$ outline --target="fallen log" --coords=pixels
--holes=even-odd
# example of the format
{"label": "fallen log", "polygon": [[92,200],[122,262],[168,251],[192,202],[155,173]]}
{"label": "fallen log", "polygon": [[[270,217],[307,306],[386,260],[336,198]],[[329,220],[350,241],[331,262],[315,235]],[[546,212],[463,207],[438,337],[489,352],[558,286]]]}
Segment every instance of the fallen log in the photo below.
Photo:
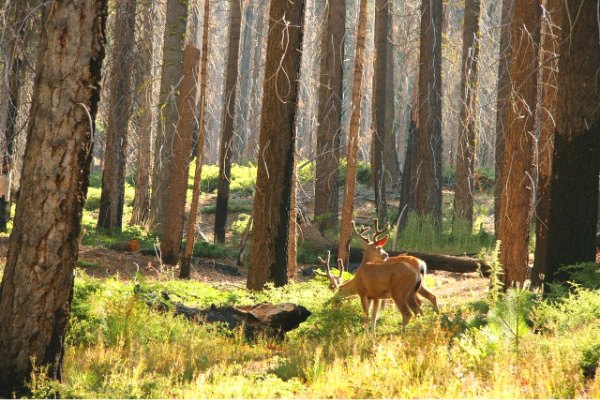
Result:
{"label": "fallen log", "polygon": [[[182,315],[189,320],[200,324],[215,323],[221,323],[220,327],[232,332],[241,327],[245,337],[249,340],[254,340],[260,337],[273,338],[281,341],[287,332],[295,329],[310,316],[311,312],[302,306],[291,303],[274,304],[265,302],[255,305],[232,307],[234,306],[217,307],[213,304],[209,309],[202,309],[186,306],[180,303],[174,303],[174,316]],[[161,311],[172,309],[163,301],[156,303],[150,302],[147,304]],[[163,292],[162,295],[165,300],[169,300],[168,294]]]}
{"label": "fallen log", "polygon": [[[480,271],[485,276],[489,276],[490,272],[490,267],[484,260],[468,257],[426,253],[414,252],[389,251],[388,255],[393,256],[405,254],[419,258],[426,262],[428,270],[438,270],[461,273],[467,273]],[[350,263],[361,263],[364,253],[363,249],[352,248],[350,251],[349,260]]]}
{"label": "fallen log", "polygon": [[[432,271],[437,270],[460,273],[468,273],[480,271],[482,275],[486,277],[490,275],[490,267],[485,261],[476,258],[460,256],[414,252],[391,251],[387,253],[392,256],[405,254],[419,258],[426,262],[428,270]],[[349,272],[354,272],[363,259],[364,250],[357,248],[351,248],[349,256]],[[303,275],[312,275],[312,271],[321,267],[315,266],[306,268],[301,271]],[[332,251],[332,255],[337,254],[337,251]]]}

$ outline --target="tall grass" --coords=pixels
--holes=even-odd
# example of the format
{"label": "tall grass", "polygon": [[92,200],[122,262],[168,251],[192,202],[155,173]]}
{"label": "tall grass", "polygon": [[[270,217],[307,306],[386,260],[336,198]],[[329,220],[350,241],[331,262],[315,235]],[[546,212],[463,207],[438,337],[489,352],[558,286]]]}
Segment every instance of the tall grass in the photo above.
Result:
{"label": "tall grass", "polygon": [[[439,315],[428,311],[405,328],[401,327],[400,314],[388,307],[380,316],[378,337],[374,339],[365,333],[359,301],[348,300],[335,309],[330,306],[331,293],[321,280],[268,289],[259,293],[233,288],[226,290],[190,281],[152,281],[120,282],[114,279],[99,280],[77,273],[72,318],[69,330],[62,383],[50,382],[39,370],[32,384],[33,396],[44,397],[56,390],[64,397],[161,398],[396,398],[426,397],[459,398],[550,398],[599,397],[600,384],[594,374],[600,352],[600,292],[581,289],[558,302],[528,297],[527,307],[518,308],[519,321],[526,324],[519,337],[519,356],[515,357],[515,340],[510,330],[499,329],[494,320],[503,307],[515,310],[515,299],[501,298],[495,303],[485,299],[474,302],[449,295],[441,301],[447,304]],[[213,326],[199,325],[147,305],[160,298],[163,291],[169,292],[172,301],[203,308],[215,305],[253,304],[261,301],[282,302],[290,301],[306,306],[312,313],[311,317],[282,342],[263,340],[248,342],[239,332],[227,333]]]}

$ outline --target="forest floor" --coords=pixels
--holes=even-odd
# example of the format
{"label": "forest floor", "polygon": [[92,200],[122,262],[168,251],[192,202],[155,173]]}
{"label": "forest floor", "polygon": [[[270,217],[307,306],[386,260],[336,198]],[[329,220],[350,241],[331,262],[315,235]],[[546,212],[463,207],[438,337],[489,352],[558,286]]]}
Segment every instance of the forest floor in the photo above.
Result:
{"label": "forest floor", "polygon": [[[87,246],[81,245],[79,257],[81,268],[89,275],[97,278],[116,277],[120,280],[127,281],[134,279],[137,273],[152,280],[164,280],[177,278],[179,274],[179,267],[164,265],[160,262],[158,255],[144,255],[138,252],[120,252],[102,247]],[[433,278],[434,285],[430,277],[427,284],[432,287],[443,305],[445,298],[459,297],[480,298],[487,290],[489,279],[481,276],[477,273],[456,273],[444,271],[430,271],[429,275]],[[196,260],[192,264],[191,279],[208,284],[246,288],[247,268],[240,268],[241,276],[236,276],[224,274],[218,271],[209,263],[204,263],[200,266]],[[363,199],[358,198],[355,212],[359,221],[367,223],[372,212],[373,203],[366,195]],[[212,242],[213,238],[214,214],[201,215],[200,227],[206,238]],[[307,241],[326,240],[313,232],[313,227],[303,227],[302,238]],[[201,207],[214,203],[214,195],[203,195],[201,201]],[[298,281],[312,279],[302,275],[300,271],[309,265],[298,264]],[[235,265],[235,260],[215,259],[216,262],[228,265]],[[312,205],[305,201],[300,203],[307,209],[311,209]],[[228,217],[229,223],[236,220],[237,215],[233,214]],[[5,249],[0,249],[0,256],[5,257]]]}
{"label": "forest floor", "polygon": [[[162,264],[157,254],[153,255],[146,255],[139,252],[121,252],[104,247],[80,245],[79,252],[79,267],[88,275],[95,278],[103,278],[114,277],[122,281],[131,281],[135,279],[137,274],[151,280],[161,280],[176,279],[179,274],[179,267]],[[480,298],[487,290],[489,279],[481,276],[477,273],[456,273],[444,271],[431,271],[427,273],[433,278],[434,285],[430,284],[443,305],[443,298],[459,297]],[[196,281],[210,284],[245,288],[247,276],[247,267],[240,269],[241,276],[224,274],[216,270],[211,263],[203,263],[199,265],[198,260],[193,260],[192,266],[191,279]],[[212,242],[212,234],[214,223],[214,214],[202,215],[200,226],[207,239]],[[367,199],[357,200],[357,206],[355,210],[359,220],[361,215],[366,216],[361,220],[368,221],[372,206],[371,201]],[[8,246],[8,237],[0,241],[0,263],[5,265]],[[310,241],[315,236],[309,227],[304,229],[303,236],[304,240]],[[313,265],[303,265],[299,264],[297,280],[302,281],[313,278],[301,275],[302,268]],[[201,202],[207,205],[214,201],[213,195],[204,195]],[[215,259],[214,262],[230,265],[235,265],[235,260]],[[236,214],[229,215],[228,221],[236,220]],[[305,204],[307,208],[311,205]]]}

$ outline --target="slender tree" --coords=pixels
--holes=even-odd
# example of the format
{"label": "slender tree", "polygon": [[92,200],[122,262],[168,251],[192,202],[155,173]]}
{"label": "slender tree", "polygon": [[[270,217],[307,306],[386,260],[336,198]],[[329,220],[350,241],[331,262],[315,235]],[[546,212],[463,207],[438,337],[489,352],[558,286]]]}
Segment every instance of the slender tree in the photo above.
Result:
{"label": "slender tree", "polygon": [[453,228],[457,228],[456,223],[461,220],[465,221],[470,230],[473,223],[473,184],[475,161],[475,143],[477,132],[476,104],[478,81],[479,36],[480,0],[466,0],[464,17],[463,32],[461,89],[460,117],[458,138],[456,184],[453,218]]}
{"label": "slender tree", "polygon": [[108,123],[106,133],[106,143],[99,214],[97,225],[98,229],[114,229],[121,230],[124,204],[126,158],[128,147],[128,128],[132,107],[132,74],[134,63],[134,48],[136,1],[131,0],[117,2],[113,50],[111,68]]}
{"label": "slender tree", "polygon": [[13,156],[19,106],[19,93],[22,85],[21,78],[22,67],[24,60],[24,43],[26,24],[25,18],[28,8],[28,2],[13,0],[8,3],[5,12],[5,25],[2,46],[5,57],[4,72],[0,91],[1,95],[0,102],[0,156],[2,160],[2,165],[0,171],[0,232],[7,232],[7,224],[10,219],[10,211],[12,183]]}
{"label": "slender tree", "polygon": [[540,28],[541,4],[539,0],[515,0],[512,24],[512,60],[510,70],[511,78],[506,126],[502,181],[502,191],[499,228],[496,236],[501,242],[500,261],[504,269],[504,278],[505,288],[515,283],[522,283],[528,278],[529,242],[532,218],[533,194],[532,166],[533,162],[533,139],[535,135],[535,110],[538,99],[537,80]]}
{"label": "slender tree", "polygon": [[328,0],[325,5],[324,16],[326,29],[323,35],[321,53],[322,51],[319,92],[317,140],[317,152],[319,156],[316,160],[315,173],[315,202],[314,215],[318,222],[319,228],[322,232],[327,227],[333,227],[338,223],[339,201],[338,181],[339,177],[340,141],[340,128],[342,109],[342,93],[346,4],[346,0]]}
{"label": "slender tree", "polygon": [[442,113],[441,48],[443,11],[442,0],[423,0],[421,7],[421,32],[418,89],[417,156],[416,209],[419,215],[431,215],[435,224],[440,228],[441,224],[442,178],[441,172],[442,166],[442,125],[441,117]]}
{"label": "slender tree", "polygon": [[546,282],[564,282],[570,279],[569,272],[560,269],[561,266],[585,262],[594,262],[596,254],[595,242],[599,192],[598,181],[600,165],[600,125],[598,72],[600,68],[600,57],[597,2],[589,0],[560,1],[549,0],[549,6],[559,35],[558,86],[555,118],[556,124],[551,186],[551,197],[548,224],[548,236],[546,260]]}
{"label": "slender tree", "polygon": [[363,83],[363,75],[365,60],[364,54],[365,52],[366,32],[368,5],[368,0],[360,0],[359,14],[354,73],[352,108],[347,144],[348,148],[347,153],[347,164],[340,232],[340,237],[338,251],[338,258],[342,260],[347,266],[352,234],[352,225],[355,195],[356,185],[356,178],[358,158],[358,144],[363,93],[362,87]]}
{"label": "slender tree", "polygon": [[139,113],[138,148],[135,190],[132,215],[130,223],[140,225],[147,223],[150,200],[150,184],[153,120],[153,66],[153,45],[155,2],[151,0],[144,0],[137,3],[140,8],[139,17],[141,26],[138,40],[140,51],[140,86],[137,93],[141,96],[141,101]]}
{"label": "slender tree", "polygon": [[219,177],[215,216],[215,241],[221,243],[225,242],[225,238],[230,188],[232,153],[232,148],[234,129],[234,116],[236,101],[236,86],[238,75],[238,65],[240,45],[241,13],[241,0],[231,0],[228,56],[224,99],[225,103],[223,118],[223,126],[220,143],[219,154]]}
{"label": "slender tree", "polygon": [[184,251],[184,256],[181,261],[180,278],[186,279],[190,277],[191,261],[196,234],[196,222],[199,210],[199,200],[201,189],[201,175],[204,158],[206,118],[207,100],[207,96],[208,44],[208,39],[210,16],[210,0],[204,0],[203,27],[202,46],[200,68],[200,84],[199,103],[200,105],[198,134],[197,141],[197,152],[192,199],[186,234],[186,245]]}
{"label": "slender tree", "polygon": [[495,166],[495,179],[494,212],[495,232],[498,232],[499,228],[500,201],[502,192],[502,184],[504,149],[505,134],[506,128],[509,94],[510,72],[511,58],[512,60],[511,41],[513,6],[514,0],[502,0],[502,5],[500,43],[500,51],[498,65],[497,100],[496,125]]}
{"label": "slender tree", "polygon": [[104,57],[104,30],[107,2],[90,0],[66,0],[47,4],[44,10],[36,73],[19,196],[0,293],[0,395],[5,398],[25,395],[33,366],[46,368],[49,378],[60,380],[65,338],[73,293],[73,272],[77,261],[82,212],[88,186],[91,155],[91,138],[99,96],[102,61]]}
{"label": "slender tree", "polygon": [[173,155],[170,193],[167,208],[167,217],[161,245],[161,256],[164,263],[174,265],[178,264],[184,225],[184,215],[189,172],[190,156],[193,145],[194,118],[196,109],[198,70],[199,66],[200,52],[195,46],[188,44],[184,50],[183,63],[182,67],[178,110],[179,114],[173,146]]}
{"label": "slender tree", "polygon": [[152,193],[150,203],[149,222],[151,230],[158,233],[163,233],[166,215],[172,167],[173,143],[178,116],[177,105],[177,100],[179,93],[179,84],[181,76],[183,51],[188,17],[188,0],[168,0],[167,5],[163,53],[163,64],[161,81],[159,107],[160,111],[157,135],[154,148],[154,163],[152,175]]}
{"label": "slender tree", "polygon": [[389,0],[377,0],[375,6],[375,71],[373,79],[373,97],[372,106],[373,132],[371,148],[372,152],[371,158],[372,178],[375,196],[376,213],[381,223],[385,224],[387,220],[386,185],[387,175],[385,160],[386,145],[389,141],[386,137],[394,133],[388,131],[389,125],[387,111],[390,111],[386,104],[394,99],[388,97],[389,75],[387,70],[388,66],[388,36]]}
{"label": "slender tree", "polygon": [[286,0],[272,0],[269,15],[269,35],[267,41],[267,52],[265,70],[265,80],[260,137],[260,146],[254,208],[254,226],[251,241],[251,256],[249,265],[247,287],[253,290],[262,290],[267,282],[272,281],[277,286],[282,286],[288,283],[289,242],[294,239],[289,237],[294,192],[293,177],[295,170],[295,126],[297,99],[297,84],[299,76],[304,2],[301,0],[293,2]]}

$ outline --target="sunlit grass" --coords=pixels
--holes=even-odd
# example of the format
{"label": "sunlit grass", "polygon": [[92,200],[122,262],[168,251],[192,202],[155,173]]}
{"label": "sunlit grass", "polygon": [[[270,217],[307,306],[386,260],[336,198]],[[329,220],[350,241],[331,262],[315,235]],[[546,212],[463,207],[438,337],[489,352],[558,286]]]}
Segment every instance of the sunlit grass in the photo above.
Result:
{"label": "sunlit grass", "polygon": [[[530,328],[521,335],[518,355],[514,350],[514,338],[501,329],[496,329],[486,321],[496,306],[485,299],[472,300],[455,296],[444,300],[445,305],[439,315],[425,306],[425,316],[414,318],[406,328],[402,328],[400,314],[389,306],[380,314],[377,339],[367,335],[362,324],[362,312],[357,299],[351,299],[334,309],[330,304],[331,293],[321,279],[256,293],[236,288],[227,290],[191,281],[156,282],[141,280],[125,283],[112,279],[92,279],[78,271],[70,331],[68,335],[62,384],[51,383],[38,375],[34,394],[44,394],[48,385],[58,387],[62,397],[143,398],[505,398],[564,398],[597,397],[600,393],[599,381],[584,371],[584,365],[597,365],[598,359],[593,352],[600,340],[600,292],[583,290],[564,299],[559,306],[540,299],[531,299],[533,307],[527,317]],[[227,334],[214,327],[195,324],[169,313],[155,311],[146,304],[161,298],[161,291],[169,292],[172,301],[202,308],[214,305],[241,305],[268,301],[276,303],[289,301],[306,306],[312,313],[311,317],[282,342],[260,340],[250,343],[238,332]],[[569,318],[573,314],[579,315],[576,321]]]}

